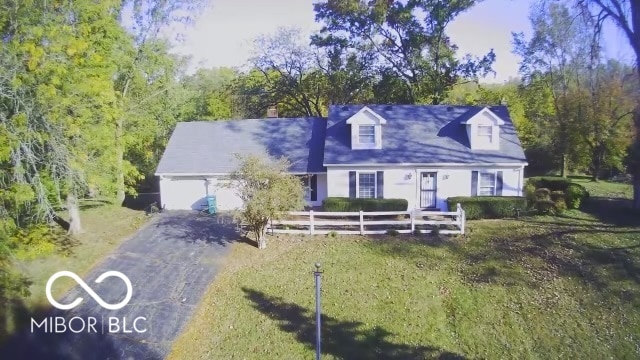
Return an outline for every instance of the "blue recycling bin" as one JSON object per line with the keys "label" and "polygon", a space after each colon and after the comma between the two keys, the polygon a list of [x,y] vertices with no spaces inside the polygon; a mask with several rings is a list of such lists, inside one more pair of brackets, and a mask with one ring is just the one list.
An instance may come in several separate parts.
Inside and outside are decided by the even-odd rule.
{"label": "blue recycling bin", "polygon": [[217,211],[217,205],[216,198],[214,195],[210,195],[206,197],[207,201],[207,205],[208,213],[211,214],[215,214]]}

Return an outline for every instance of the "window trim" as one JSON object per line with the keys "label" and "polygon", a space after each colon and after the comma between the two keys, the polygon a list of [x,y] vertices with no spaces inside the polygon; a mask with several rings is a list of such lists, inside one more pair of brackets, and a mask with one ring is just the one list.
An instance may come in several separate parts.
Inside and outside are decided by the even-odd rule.
{"label": "window trim", "polygon": [[[476,130],[476,136],[479,138],[486,138],[488,139],[488,143],[491,144],[493,143],[493,138],[494,132],[493,125],[487,125],[481,124],[483,125],[478,124]],[[489,128],[489,134],[480,134],[480,128]]]}
{"label": "window trim", "polygon": [[373,175],[374,177],[374,188],[373,197],[370,197],[375,199],[377,195],[378,190],[378,186],[377,171],[356,171],[356,198],[364,198],[360,196],[360,175],[363,174]]}
{"label": "window trim", "polygon": [[[362,125],[358,125],[358,142],[360,145],[364,145],[369,146],[376,145],[377,141],[376,130],[376,125],[374,124],[360,124]],[[372,140],[374,141],[370,142],[362,142],[362,134],[361,129],[364,127],[371,128],[373,129],[373,133],[369,135],[368,133],[367,136],[373,136]]]}
{"label": "window trim", "polygon": [[[478,196],[496,196],[497,188],[497,171],[478,171],[477,195]],[[481,194],[481,189],[484,188],[489,188],[486,186],[482,186],[482,175],[486,175],[488,174],[493,176],[492,194],[488,195]]]}

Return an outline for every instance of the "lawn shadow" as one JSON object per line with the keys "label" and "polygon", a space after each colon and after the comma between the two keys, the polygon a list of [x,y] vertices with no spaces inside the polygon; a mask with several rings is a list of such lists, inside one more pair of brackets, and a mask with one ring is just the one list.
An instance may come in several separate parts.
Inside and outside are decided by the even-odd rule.
{"label": "lawn shadow", "polygon": [[604,223],[619,226],[636,226],[640,225],[640,211],[632,208],[632,200],[621,198],[595,197],[589,197],[582,206],[580,210],[592,215]]}
{"label": "lawn shadow", "polygon": [[[322,331],[321,348],[323,354],[329,354],[339,358],[352,359],[466,359],[463,355],[453,353],[431,346],[403,344],[393,342],[389,339],[393,334],[380,327],[365,329],[363,323],[354,321],[341,321],[330,316],[322,315]],[[245,297],[251,301],[254,308],[277,322],[280,328],[284,331],[295,334],[297,340],[309,348],[310,354],[315,350],[315,314],[307,309],[296,304],[285,302],[282,298],[268,295],[256,290],[243,287]]]}

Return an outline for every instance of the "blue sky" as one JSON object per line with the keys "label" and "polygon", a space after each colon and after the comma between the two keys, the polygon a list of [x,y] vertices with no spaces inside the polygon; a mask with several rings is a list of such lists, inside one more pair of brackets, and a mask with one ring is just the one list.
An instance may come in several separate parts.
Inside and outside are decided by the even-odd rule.
{"label": "blue sky", "polygon": [[[251,53],[252,41],[260,34],[273,32],[279,27],[297,27],[309,34],[320,27],[314,21],[313,0],[212,0],[212,4],[199,16],[194,25],[186,30],[184,40],[176,48],[177,53],[192,56],[191,70],[201,67],[239,67],[245,64]],[[459,56],[469,53],[479,56],[483,55],[493,48],[497,58],[493,68],[497,74],[483,80],[486,82],[502,82],[518,75],[518,63],[520,59],[512,53],[511,32],[523,32],[528,36],[531,31],[528,18],[530,0],[485,0],[457,18],[448,28],[448,34],[459,47]],[[608,55],[629,62],[633,59],[626,40],[618,30],[610,26],[605,31],[605,45]]]}

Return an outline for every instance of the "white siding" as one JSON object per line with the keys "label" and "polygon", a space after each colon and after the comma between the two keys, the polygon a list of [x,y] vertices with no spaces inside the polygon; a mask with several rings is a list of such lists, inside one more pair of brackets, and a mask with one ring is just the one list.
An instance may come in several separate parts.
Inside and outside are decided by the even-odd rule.
{"label": "white siding", "polygon": [[424,167],[418,168],[406,167],[364,168],[352,169],[337,167],[332,167],[327,169],[327,185],[329,197],[349,197],[349,171],[361,171],[365,172],[378,171],[384,171],[384,198],[402,198],[408,201],[409,209],[420,207],[420,177],[422,172],[437,172],[437,180],[436,207],[447,212],[447,198],[457,196],[471,196],[471,183],[472,171],[503,171],[503,196],[521,196],[522,178],[523,173],[521,168],[470,168],[430,168]]}
{"label": "white siding", "polygon": [[[216,196],[217,208],[222,211],[238,209],[242,207],[242,201],[235,192],[235,189],[228,187],[229,181],[215,177],[210,177],[206,180],[205,177],[196,177],[179,176],[175,177],[160,177],[160,185],[161,201],[166,210],[202,210],[206,204],[206,196],[211,194]],[[327,197],[327,174],[317,174],[317,201],[308,204],[316,207],[322,205],[322,201]]]}

